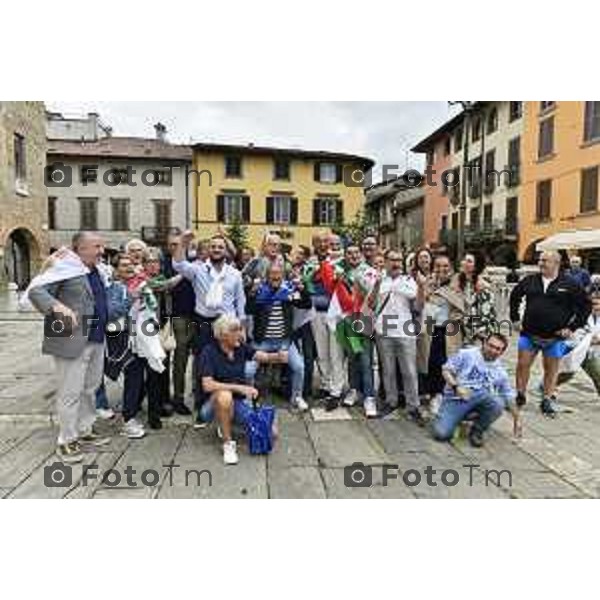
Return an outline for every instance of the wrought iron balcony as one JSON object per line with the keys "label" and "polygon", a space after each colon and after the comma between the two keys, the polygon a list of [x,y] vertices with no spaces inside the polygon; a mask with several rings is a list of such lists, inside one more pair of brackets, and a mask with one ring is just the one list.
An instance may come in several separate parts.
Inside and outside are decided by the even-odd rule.
{"label": "wrought iron balcony", "polygon": [[169,235],[176,234],[179,232],[178,228],[172,227],[143,226],[141,229],[141,235],[142,239],[146,244],[154,246],[165,246]]}

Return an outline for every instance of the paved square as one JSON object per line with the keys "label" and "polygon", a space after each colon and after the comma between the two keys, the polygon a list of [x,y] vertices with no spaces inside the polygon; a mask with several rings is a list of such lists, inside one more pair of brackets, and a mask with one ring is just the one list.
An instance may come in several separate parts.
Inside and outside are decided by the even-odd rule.
{"label": "paved square", "polygon": [[[584,374],[579,376],[561,393],[561,401],[574,412],[549,421],[540,417],[533,400],[525,412],[523,440],[516,442],[511,437],[511,419],[505,416],[495,426],[484,449],[474,450],[463,439],[452,445],[436,443],[426,431],[403,419],[366,421],[358,407],[326,415],[320,409],[301,416],[282,407],[278,413],[280,436],[273,454],[267,457],[249,456],[242,440],[239,466],[224,468],[214,429],[194,430],[189,419],[175,418],[164,420],[165,428],[140,440],[128,440],[120,435],[118,424],[101,424],[113,438],[109,447],[88,454],[84,463],[97,466],[88,472],[88,481],[83,486],[82,465],[74,466],[66,487],[48,487],[44,481],[45,468],[56,463],[54,408],[55,385],[52,358],[40,355],[42,324],[36,313],[17,313],[13,299],[0,295],[0,497],[11,498],[579,498],[600,496],[600,403]],[[370,487],[346,487],[344,468],[356,462],[372,467]],[[444,470],[455,470],[461,478],[454,486],[443,486],[441,479]],[[409,487],[401,476],[412,469],[423,475],[419,485]],[[398,465],[401,472],[384,484],[384,465]],[[120,386],[108,383],[109,399],[118,407]],[[437,486],[427,485],[426,467],[434,469]],[[510,470],[512,482],[504,472],[497,483],[495,471]],[[514,338],[508,361],[514,367]],[[129,468],[134,486],[128,484],[125,469]],[[121,482],[111,486],[119,475]]]}

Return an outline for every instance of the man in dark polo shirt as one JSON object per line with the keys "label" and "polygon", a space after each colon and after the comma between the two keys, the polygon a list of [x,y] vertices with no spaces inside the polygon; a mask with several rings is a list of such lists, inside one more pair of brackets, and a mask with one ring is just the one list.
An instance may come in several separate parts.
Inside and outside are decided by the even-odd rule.
{"label": "man in dark polo shirt", "polygon": [[201,406],[201,416],[204,423],[212,422],[216,417],[223,439],[223,456],[226,465],[237,464],[238,459],[236,442],[232,438],[232,422],[244,423],[249,410],[247,401],[257,398],[258,390],[247,383],[247,365],[253,361],[261,363],[287,363],[287,351],[271,352],[256,351],[250,346],[242,342],[243,330],[241,323],[235,316],[223,315],[215,321],[213,328],[214,340],[205,347],[200,356],[198,372],[203,390],[207,396],[207,401]]}

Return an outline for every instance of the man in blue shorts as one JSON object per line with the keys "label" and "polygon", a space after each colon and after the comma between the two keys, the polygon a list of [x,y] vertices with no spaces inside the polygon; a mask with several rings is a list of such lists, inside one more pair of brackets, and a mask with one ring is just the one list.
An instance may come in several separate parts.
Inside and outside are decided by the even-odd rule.
{"label": "man in blue shorts", "polygon": [[225,465],[238,464],[238,459],[236,442],[232,438],[232,425],[234,421],[241,424],[245,423],[250,408],[247,403],[258,396],[257,389],[248,384],[249,363],[253,361],[261,363],[286,363],[288,359],[287,351],[271,352],[256,351],[251,347],[243,342],[243,329],[241,323],[235,316],[223,315],[214,322],[213,327],[214,340],[205,347],[200,356],[198,370],[202,387],[208,398],[201,408],[202,422],[207,423],[216,419],[219,425],[223,441],[223,456]]}
{"label": "man in blue shorts", "polygon": [[[521,332],[518,345],[518,358],[516,378],[517,396],[516,400],[518,407],[526,404],[526,393],[532,365],[538,353],[542,351],[544,376],[543,383],[544,391],[540,407],[542,414],[553,418],[559,410],[556,401],[556,387],[560,360],[567,352],[566,342],[572,335],[575,330],[585,325],[591,309],[590,302],[583,288],[573,279],[560,270],[561,257],[556,251],[546,251],[541,254],[539,261],[540,273],[524,277],[513,290],[510,299],[510,317],[515,329]],[[520,314],[520,305],[525,298],[525,307],[521,321]]]}

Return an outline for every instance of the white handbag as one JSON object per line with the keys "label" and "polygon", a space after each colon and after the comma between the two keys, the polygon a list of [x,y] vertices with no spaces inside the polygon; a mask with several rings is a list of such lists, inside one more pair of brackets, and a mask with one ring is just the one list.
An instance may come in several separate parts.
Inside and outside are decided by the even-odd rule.
{"label": "white handbag", "polygon": [[162,347],[165,352],[171,352],[175,350],[176,346],[176,339],[174,335],[172,323],[172,319],[170,317],[164,326],[160,330],[159,334]]}

